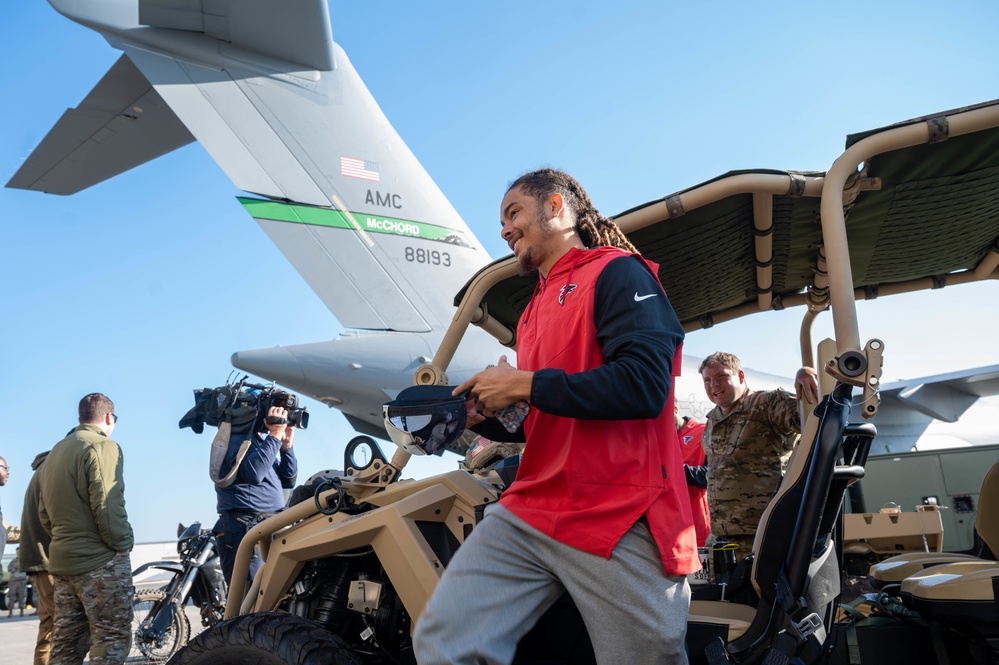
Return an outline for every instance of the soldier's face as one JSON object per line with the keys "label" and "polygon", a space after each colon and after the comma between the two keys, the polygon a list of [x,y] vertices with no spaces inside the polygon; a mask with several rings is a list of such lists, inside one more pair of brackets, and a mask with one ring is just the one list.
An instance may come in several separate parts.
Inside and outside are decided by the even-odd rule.
{"label": "soldier's face", "polygon": [[723,412],[727,412],[742,395],[745,390],[745,376],[741,370],[735,372],[731,369],[719,363],[714,363],[705,368],[702,373],[706,393],[709,400],[721,408]]}

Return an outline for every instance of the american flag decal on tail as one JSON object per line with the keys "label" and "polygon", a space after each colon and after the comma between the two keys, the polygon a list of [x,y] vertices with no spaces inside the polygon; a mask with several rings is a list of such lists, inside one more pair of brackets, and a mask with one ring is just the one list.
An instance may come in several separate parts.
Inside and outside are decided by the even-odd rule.
{"label": "american flag decal on tail", "polygon": [[377,162],[349,157],[341,156],[340,160],[341,166],[341,175],[376,182],[380,182],[380,174]]}

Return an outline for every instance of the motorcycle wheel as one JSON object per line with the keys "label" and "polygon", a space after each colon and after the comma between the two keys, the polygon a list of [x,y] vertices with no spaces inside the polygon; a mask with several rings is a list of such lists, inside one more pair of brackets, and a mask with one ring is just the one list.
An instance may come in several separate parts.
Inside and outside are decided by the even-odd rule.
{"label": "motorcycle wheel", "polygon": [[162,646],[154,641],[142,639],[139,632],[142,622],[147,619],[156,603],[166,598],[165,591],[157,589],[137,592],[133,600],[132,643],[127,663],[164,663],[177,653],[189,641],[190,631],[190,624],[184,612],[175,612]]}
{"label": "motorcycle wheel", "polygon": [[207,629],[195,638],[170,661],[169,665],[241,665],[248,662],[257,665],[360,665],[361,661],[344,642],[316,623],[286,613],[267,612],[239,616]]}

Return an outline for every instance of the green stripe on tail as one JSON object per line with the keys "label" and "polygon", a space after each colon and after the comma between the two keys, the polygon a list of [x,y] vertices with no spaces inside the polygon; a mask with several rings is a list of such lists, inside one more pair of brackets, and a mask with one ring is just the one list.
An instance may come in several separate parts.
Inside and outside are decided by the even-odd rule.
{"label": "green stripe on tail", "polygon": [[473,247],[462,232],[440,226],[427,223],[361,213],[346,213],[333,209],[248,198],[236,197],[253,218],[354,230],[359,227],[364,232],[386,234],[430,240],[468,247]]}

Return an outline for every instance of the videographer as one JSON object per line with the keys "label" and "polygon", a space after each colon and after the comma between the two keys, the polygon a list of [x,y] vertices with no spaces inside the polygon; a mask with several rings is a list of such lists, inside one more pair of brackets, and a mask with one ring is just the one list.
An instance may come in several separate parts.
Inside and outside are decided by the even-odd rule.
{"label": "videographer", "polygon": [[[222,568],[226,583],[230,584],[237,550],[248,529],[286,506],[284,490],[293,488],[297,477],[297,460],[292,446],[296,426],[288,423],[288,410],[272,403],[252,437],[251,444],[239,464],[234,482],[226,487],[216,486],[219,519],[214,528]],[[236,463],[241,444],[247,440],[248,434],[232,434],[220,472],[227,474]],[[247,581],[251,581],[262,563],[256,550],[251,558]]]}

